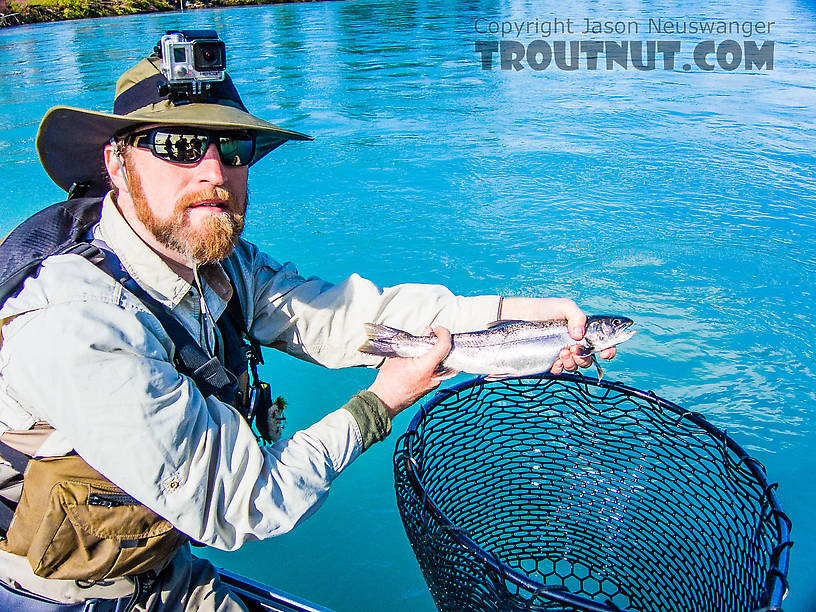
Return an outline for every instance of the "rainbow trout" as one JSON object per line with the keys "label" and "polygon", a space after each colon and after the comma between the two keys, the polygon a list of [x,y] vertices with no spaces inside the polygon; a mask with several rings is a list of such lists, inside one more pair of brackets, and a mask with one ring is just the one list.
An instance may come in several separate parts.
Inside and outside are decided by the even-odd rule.
{"label": "rainbow trout", "polygon": [[[587,318],[584,339],[576,341],[570,337],[566,320],[534,321],[502,320],[490,324],[487,329],[473,332],[452,334],[452,350],[436,371],[441,378],[456,371],[485,375],[490,379],[536,374],[550,370],[562,349],[575,344],[580,345],[584,355],[592,355],[600,380],[604,374],[594,354],[606,348],[614,346],[631,338],[636,331],[628,329],[633,323],[631,319],[620,316],[591,316]],[[364,353],[386,357],[418,357],[436,343],[436,336],[415,336],[407,332],[379,324],[366,323],[368,341],[358,349]]]}

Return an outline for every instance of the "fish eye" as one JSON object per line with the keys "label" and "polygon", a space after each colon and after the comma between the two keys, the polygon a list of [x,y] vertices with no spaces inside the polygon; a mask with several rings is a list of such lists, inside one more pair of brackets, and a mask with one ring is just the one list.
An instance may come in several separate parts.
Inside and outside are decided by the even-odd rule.
{"label": "fish eye", "polygon": [[612,322],[614,326],[615,324],[616,326],[621,324],[621,320],[617,318],[615,320],[614,318]]}

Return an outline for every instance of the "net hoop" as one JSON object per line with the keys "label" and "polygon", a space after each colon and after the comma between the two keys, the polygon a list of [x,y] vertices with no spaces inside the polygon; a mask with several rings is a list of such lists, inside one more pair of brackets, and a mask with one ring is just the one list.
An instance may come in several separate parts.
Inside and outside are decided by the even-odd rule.
{"label": "net hoop", "polygon": [[[782,509],[776,490],[777,484],[768,482],[764,466],[724,432],[707,421],[701,414],[687,410],[649,391],[645,392],[618,382],[611,382],[568,373],[557,375],[547,373],[534,377],[520,377],[491,382],[480,376],[440,391],[415,414],[406,432],[397,441],[394,457],[395,476],[398,484],[401,476],[405,479],[431,520],[482,565],[486,571],[517,586],[530,596],[530,603],[537,598],[572,609],[590,612],[629,612],[629,609],[617,606],[610,600],[602,602],[533,580],[523,572],[509,566],[496,556],[483,548],[463,529],[456,525],[437,504],[422,484],[421,467],[416,458],[420,426],[441,403],[473,388],[529,381],[578,385],[586,389],[593,387],[640,399],[676,416],[678,421],[684,420],[694,425],[725,447],[734,457],[734,467],[744,466],[762,489],[763,503],[767,504],[768,517],[772,517],[776,533],[776,544],[770,554],[763,596],[763,605],[754,607],[754,612],[781,612],[782,601],[788,591],[787,578],[789,558],[791,522]],[[406,512],[397,487],[398,504],[407,530]],[[428,580],[428,571],[423,567],[423,572]]]}

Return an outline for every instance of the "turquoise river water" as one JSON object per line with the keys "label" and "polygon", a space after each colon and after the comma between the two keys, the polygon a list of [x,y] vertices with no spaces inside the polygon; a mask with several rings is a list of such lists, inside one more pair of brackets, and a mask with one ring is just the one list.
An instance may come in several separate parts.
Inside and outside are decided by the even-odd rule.
{"label": "turquoise river water", "polygon": [[[640,331],[608,366],[608,376],[656,393],[705,415],[765,464],[794,526],[787,612],[816,610],[816,444],[814,337],[816,262],[816,157],[816,14],[811,3],[798,0],[687,2],[681,0],[556,2],[473,0],[359,1],[237,8],[36,25],[0,30],[0,191],[4,196],[0,233],[63,195],[40,168],[33,145],[38,123],[48,106],[59,103],[110,111],[115,77],[149,50],[166,28],[215,27],[226,41],[234,79],[250,110],[279,124],[317,136],[313,143],[288,143],[251,169],[248,236],[279,259],[296,261],[302,273],[340,280],[355,271],[384,285],[406,282],[439,282],[460,293],[574,297],[587,312],[611,311],[633,317]],[[236,553],[206,552],[216,562],[338,610],[433,610],[433,605],[403,530],[394,500],[391,458],[396,434],[366,454],[339,479],[324,507],[289,535],[246,546]],[[527,46],[533,40],[681,41],[675,68],[646,71],[606,66],[603,54],[596,69],[531,68],[502,70],[497,54],[490,69],[483,69],[474,41],[499,42],[501,34],[478,32],[502,21],[532,21],[534,31],[509,34],[504,39]],[[330,371],[271,353],[264,368],[276,391],[289,399],[289,432],[320,418],[374,378],[368,370]],[[705,71],[693,61],[691,48],[705,38],[734,41],[740,50],[750,41],[775,41],[773,67],[717,65]],[[770,33],[649,34],[649,20],[772,22]],[[585,20],[635,22],[625,33],[584,34]],[[555,19],[573,21],[573,32],[544,37],[543,26]],[[406,430],[412,410],[395,420],[395,434]]]}

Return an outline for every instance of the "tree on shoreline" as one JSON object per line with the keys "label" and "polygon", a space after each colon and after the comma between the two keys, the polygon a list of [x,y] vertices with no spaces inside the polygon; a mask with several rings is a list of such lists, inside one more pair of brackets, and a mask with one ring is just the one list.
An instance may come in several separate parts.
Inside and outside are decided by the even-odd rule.
{"label": "tree on shoreline", "polygon": [[155,12],[164,12],[197,8],[302,2],[314,0],[0,0],[0,27],[5,27],[33,23],[99,17],[105,17]]}

